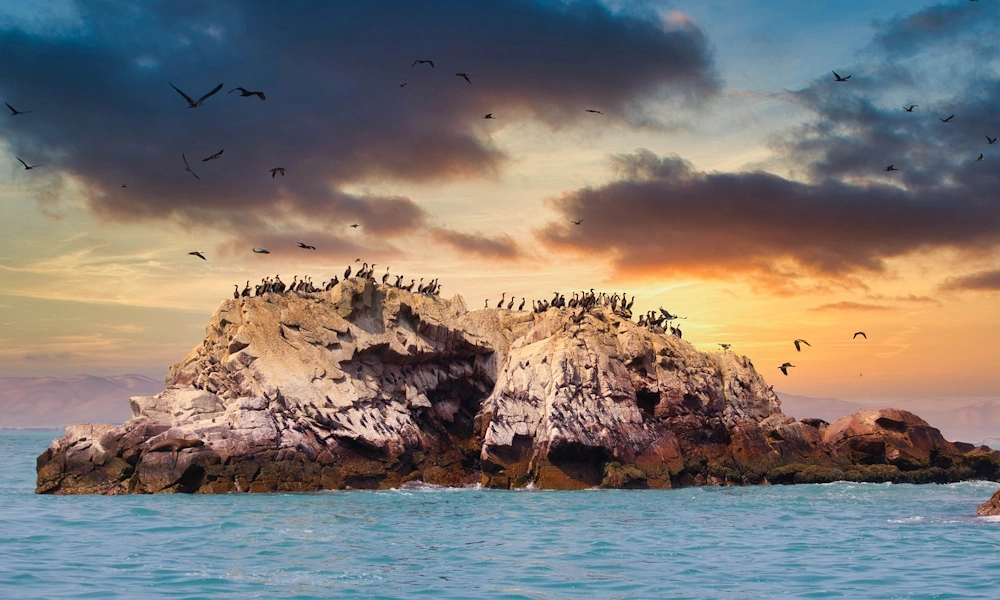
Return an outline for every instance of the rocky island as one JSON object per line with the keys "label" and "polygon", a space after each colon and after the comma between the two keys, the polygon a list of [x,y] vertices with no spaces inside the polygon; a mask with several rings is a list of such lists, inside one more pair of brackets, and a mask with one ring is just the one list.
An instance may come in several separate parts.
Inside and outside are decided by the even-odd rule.
{"label": "rocky island", "polygon": [[637,325],[624,310],[604,305],[522,312],[502,309],[468,310],[460,295],[447,299],[355,277],[316,293],[269,293],[223,301],[209,322],[205,340],[169,370],[163,393],[130,399],[133,417],[124,424],[74,424],[37,459],[37,493],[71,494],[279,492],[342,489],[385,489],[413,482],[449,486],[580,488],[671,488],[676,486],[854,481],[939,482],[1000,477],[1000,452],[944,439],[939,431],[917,416],[902,410],[863,411],[830,424],[817,419],[796,420],[781,413],[780,401],[749,359],[729,351],[705,353],[658,327]]}

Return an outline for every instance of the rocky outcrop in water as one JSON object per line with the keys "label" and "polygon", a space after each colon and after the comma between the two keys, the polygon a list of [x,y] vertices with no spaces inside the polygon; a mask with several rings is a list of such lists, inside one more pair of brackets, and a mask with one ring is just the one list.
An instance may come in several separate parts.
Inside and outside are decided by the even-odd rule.
{"label": "rocky outcrop in water", "polygon": [[225,301],[211,318],[205,341],[169,371],[162,394],[130,399],[134,417],[123,425],[89,424],[72,426],[38,458],[38,493],[254,492],[397,487],[412,481],[451,486],[578,488],[595,486],[649,488],[710,484],[785,483],[847,479],[870,481],[948,481],[977,477],[997,478],[1000,453],[945,441],[928,423],[905,411],[866,411],[830,424],[812,418],[797,421],[780,413],[780,402],[748,358],[730,352],[702,353],[680,338],[637,325],[610,307],[548,309],[543,314],[486,309],[469,312],[462,299],[415,294],[362,279],[349,279],[324,293],[274,294]]}

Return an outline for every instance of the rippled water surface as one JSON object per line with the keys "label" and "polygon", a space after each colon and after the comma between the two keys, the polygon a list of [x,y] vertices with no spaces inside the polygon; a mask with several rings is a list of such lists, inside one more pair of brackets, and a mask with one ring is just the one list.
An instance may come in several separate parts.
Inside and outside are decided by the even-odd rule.
{"label": "rippled water surface", "polygon": [[975,517],[975,508],[996,490],[997,483],[982,482],[927,486],[851,484],[633,491],[562,492],[425,489],[376,492],[203,496],[56,497],[34,495],[34,461],[57,432],[0,432],[4,476],[0,478],[0,598],[210,597],[557,598],[1000,598],[1000,523]]}

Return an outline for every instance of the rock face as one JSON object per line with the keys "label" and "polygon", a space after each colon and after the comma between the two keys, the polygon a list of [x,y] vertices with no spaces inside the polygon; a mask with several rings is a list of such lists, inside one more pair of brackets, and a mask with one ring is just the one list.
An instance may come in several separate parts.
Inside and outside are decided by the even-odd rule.
{"label": "rock face", "polygon": [[90,424],[72,426],[38,458],[38,493],[258,492],[397,487],[411,481],[453,486],[583,488],[592,486],[658,488],[686,485],[854,480],[875,481],[947,481],[977,477],[997,478],[1000,453],[945,441],[937,430],[905,410],[866,411],[830,424],[814,419],[795,420],[780,413],[780,402],[747,358],[730,353],[702,353],[678,337],[640,327],[610,307],[550,309],[540,314],[487,309],[469,312],[462,299],[422,295],[360,279],[349,279],[324,293],[274,294],[224,301],[210,320],[205,341],[168,372],[165,391],[155,396],[131,398],[133,418],[121,426]]}
{"label": "rock face", "polygon": [[1000,489],[989,500],[978,507],[977,512],[978,516],[995,516],[1000,515]]}

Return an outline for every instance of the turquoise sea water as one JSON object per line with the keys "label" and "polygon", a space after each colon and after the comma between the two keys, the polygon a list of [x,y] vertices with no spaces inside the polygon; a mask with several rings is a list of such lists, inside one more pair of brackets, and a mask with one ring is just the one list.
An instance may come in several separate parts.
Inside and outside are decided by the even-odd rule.
{"label": "turquoise sea water", "polygon": [[0,479],[0,598],[310,598],[776,598],[1000,598],[1000,522],[975,517],[975,509],[999,487],[991,481],[922,486],[839,483],[824,485],[684,489],[661,491],[592,491],[576,492],[413,489],[378,492],[204,496],[163,495],[115,497],[34,495],[34,459],[58,433],[1,431],[2,475]]}

